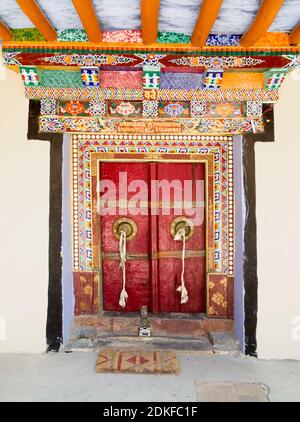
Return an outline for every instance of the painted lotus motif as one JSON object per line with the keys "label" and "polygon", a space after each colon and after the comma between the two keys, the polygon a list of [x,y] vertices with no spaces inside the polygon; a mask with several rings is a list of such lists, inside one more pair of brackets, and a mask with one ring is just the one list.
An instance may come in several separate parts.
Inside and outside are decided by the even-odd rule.
{"label": "painted lotus motif", "polygon": [[189,108],[189,103],[187,102],[160,102],[159,105],[159,116],[162,117],[188,117],[190,113]]}
{"label": "painted lotus motif", "polygon": [[139,102],[114,101],[113,101],[109,102],[109,114],[118,117],[133,117],[137,116],[142,113],[141,112],[141,103]]}

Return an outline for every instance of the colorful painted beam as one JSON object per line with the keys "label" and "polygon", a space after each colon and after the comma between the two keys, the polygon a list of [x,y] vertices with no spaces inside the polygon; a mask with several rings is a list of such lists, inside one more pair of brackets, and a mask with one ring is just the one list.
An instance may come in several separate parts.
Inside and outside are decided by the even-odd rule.
{"label": "colorful painted beam", "polygon": [[0,39],[2,39],[4,41],[11,41],[13,38],[13,33],[0,19]]}
{"label": "colorful painted beam", "polygon": [[89,41],[93,43],[100,43],[103,37],[101,27],[96,14],[92,0],[72,0],[74,6],[76,10],[84,28],[87,34]]}
{"label": "colorful painted beam", "polygon": [[155,43],[157,38],[158,32],[158,16],[160,4],[160,0],[141,0],[141,14],[142,34],[143,42],[146,44],[150,44]]}
{"label": "colorful painted beam", "polygon": [[16,1],[22,10],[27,16],[35,26],[44,36],[47,41],[55,41],[57,38],[57,34],[54,28],[49,21],[35,0],[16,0]]}
{"label": "colorful painted beam", "polygon": [[300,43],[300,22],[293,30],[290,34],[289,36],[289,40],[291,45],[299,45]]}
{"label": "colorful painted beam", "polygon": [[199,14],[192,36],[191,41],[194,46],[201,47],[205,45],[208,36],[218,15],[220,7],[221,7],[223,0],[203,0],[203,2]]}
{"label": "colorful painted beam", "polygon": [[260,8],[254,20],[247,31],[243,36],[240,41],[240,45],[244,47],[248,47],[252,46],[263,36],[264,36],[268,29],[271,25],[279,11],[284,1],[285,0],[262,0]]}

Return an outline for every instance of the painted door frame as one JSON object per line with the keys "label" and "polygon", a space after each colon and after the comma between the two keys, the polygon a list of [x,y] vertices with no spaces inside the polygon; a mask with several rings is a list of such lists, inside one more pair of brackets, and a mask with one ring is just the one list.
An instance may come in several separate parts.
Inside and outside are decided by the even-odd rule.
{"label": "painted door frame", "polygon": [[[215,272],[214,265],[214,203],[215,199],[214,178],[214,154],[180,154],[176,155],[170,154],[161,154],[158,158],[155,154],[151,155],[144,153],[139,154],[125,153],[116,154],[96,152],[90,155],[92,196],[91,201],[93,205],[92,218],[93,248],[93,259],[92,270],[90,280],[84,279],[87,284],[89,281],[94,290],[93,297],[89,313],[101,313],[103,309],[102,307],[101,288],[101,261],[99,235],[99,219],[95,211],[98,197],[95,193],[97,190],[97,181],[99,178],[99,168],[98,161],[127,161],[135,162],[139,160],[153,162],[180,162],[197,163],[201,162],[205,163],[206,169],[206,219],[207,223],[206,228],[206,273],[213,276]],[[208,282],[206,285],[206,292],[207,314],[209,314],[212,307],[211,297],[213,292],[209,290]],[[81,273],[76,277],[75,273],[75,298],[80,288]],[[80,304],[75,304],[75,314],[81,314]],[[217,316],[226,317],[230,317],[223,314]],[[210,316],[216,316],[213,311]],[[83,311],[87,312],[87,306]],[[82,297],[79,292],[77,296]],[[98,296],[99,300],[95,301]],[[227,295],[227,290],[224,294]]]}

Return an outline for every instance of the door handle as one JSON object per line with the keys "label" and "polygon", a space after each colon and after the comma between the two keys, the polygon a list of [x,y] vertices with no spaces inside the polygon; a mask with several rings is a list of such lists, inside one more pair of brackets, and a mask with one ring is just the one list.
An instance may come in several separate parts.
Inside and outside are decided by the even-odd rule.
{"label": "door handle", "polygon": [[123,217],[115,220],[112,227],[113,233],[116,239],[119,240],[122,231],[126,233],[126,241],[128,241],[132,240],[136,237],[137,233],[137,225],[133,219],[125,217]]}
{"label": "door handle", "polygon": [[180,229],[184,229],[185,233],[185,239],[186,241],[190,239],[193,236],[194,232],[194,224],[191,219],[188,218],[184,216],[179,216],[174,219],[171,223],[170,228],[170,232],[173,238],[175,238],[176,234]]}

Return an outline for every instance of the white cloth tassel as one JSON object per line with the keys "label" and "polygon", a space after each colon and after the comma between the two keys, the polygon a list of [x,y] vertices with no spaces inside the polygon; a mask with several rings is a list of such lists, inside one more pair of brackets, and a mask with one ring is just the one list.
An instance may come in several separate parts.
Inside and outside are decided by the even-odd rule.
{"label": "white cloth tassel", "polygon": [[126,305],[126,302],[128,298],[128,295],[126,289],[126,232],[122,230],[120,233],[119,246],[120,263],[120,267],[122,270],[123,280],[123,284],[119,299],[119,304],[123,309]]}
{"label": "white cloth tassel", "polygon": [[185,241],[186,239],[185,230],[182,228],[177,231],[175,235],[174,240],[182,240],[183,244],[182,251],[182,264],[181,281],[181,285],[175,290],[181,293],[181,304],[184,304],[188,302],[188,292],[185,286],[184,280],[185,262]]}

